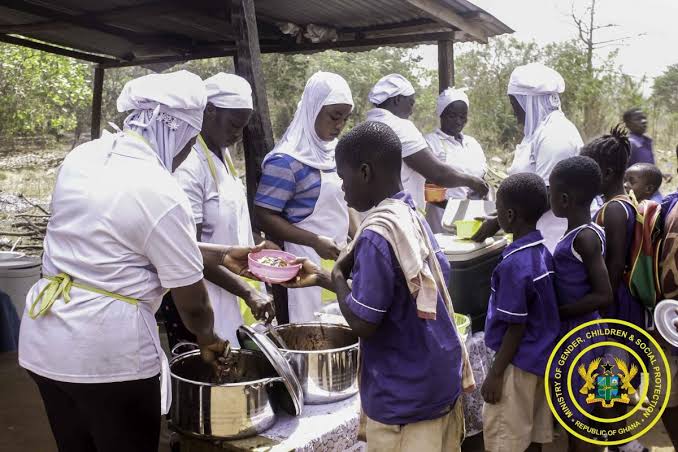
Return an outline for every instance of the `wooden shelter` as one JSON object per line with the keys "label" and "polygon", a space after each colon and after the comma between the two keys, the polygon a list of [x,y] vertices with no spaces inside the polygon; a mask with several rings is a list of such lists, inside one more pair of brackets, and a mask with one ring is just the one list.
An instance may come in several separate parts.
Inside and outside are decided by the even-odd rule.
{"label": "wooden shelter", "polygon": [[236,73],[247,79],[253,87],[254,114],[244,133],[247,187],[250,205],[256,190],[262,159],[274,145],[260,53],[286,53],[315,52],[331,49],[358,51],[382,46],[438,43],[439,90],[454,85],[453,43],[469,41],[485,43],[489,37],[513,32],[510,28],[493,16],[466,0],[139,0],[64,0],[56,1],[34,0],[3,0],[0,4],[0,42],[24,46],[95,63],[93,82],[92,121],[92,138],[99,137],[103,85],[106,69],[135,65],[168,64],[203,58],[230,56],[234,58]]}

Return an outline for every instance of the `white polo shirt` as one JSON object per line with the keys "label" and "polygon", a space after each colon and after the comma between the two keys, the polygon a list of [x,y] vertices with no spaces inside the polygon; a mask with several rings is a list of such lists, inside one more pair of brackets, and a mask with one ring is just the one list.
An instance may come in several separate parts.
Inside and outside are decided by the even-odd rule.
{"label": "white polo shirt", "polygon": [[136,307],[125,302],[73,287],[69,304],[60,297],[44,316],[32,320],[28,315],[31,304],[48,281],[40,280],[29,292],[20,332],[19,359],[21,366],[45,377],[60,381],[83,383],[115,382],[148,378],[160,373],[160,357],[158,353],[158,332],[154,316],[165,289],[187,286],[202,279],[202,258],[196,242],[196,229],[186,196],[152,150],[140,139],[122,133],[106,134],[101,138],[82,145],[71,152],[60,167],[52,200],[52,214],[44,241],[43,274],[48,277],[65,271],[76,282],[140,300]]}
{"label": "white polo shirt", "polygon": [[[414,124],[414,123],[406,119],[401,118],[384,109],[379,108],[375,108],[367,112],[366,120],[384,123],[390,127],[398,136],[401,142],[403,159],[420,151],[428,147],[428,145],[424,137]],[[425,209],[425,199],[424,194],[425,178],[419,173],[403,162],[401,170],[401,178],[404,190],[410,193],[417,208],[421,209]]]}

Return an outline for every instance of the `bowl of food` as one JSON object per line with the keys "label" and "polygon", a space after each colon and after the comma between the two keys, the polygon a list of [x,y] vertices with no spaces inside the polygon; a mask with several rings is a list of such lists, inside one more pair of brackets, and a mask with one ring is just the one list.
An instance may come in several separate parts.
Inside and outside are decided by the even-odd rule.
{"label": "bowl of food", "polygon": [[275,250],[263,250],[256,253],[250,253],[248,257],[249,269],[251,273],[258,277],[261,281],[276,284],[289,281],[296,277],[301,268],[302,264],[292,264],[298,257],[286,252]]}
{"label": "bowl of food", "polygon": [[426,183],[425,186],[425,200],[428,202],[444,202],[446,199],[446,193],[447,189],[445,187],[441,187],[434,184],[430,184]]}

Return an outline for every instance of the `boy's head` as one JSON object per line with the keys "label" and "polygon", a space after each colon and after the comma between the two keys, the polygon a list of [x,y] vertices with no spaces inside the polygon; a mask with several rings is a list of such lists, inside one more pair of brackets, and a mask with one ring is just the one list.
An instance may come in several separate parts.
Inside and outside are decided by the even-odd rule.
{"label": "boy's head", "polygon": [[628,193],[633,192],[638,202],[649,199],[658,191],[662,183],[663,176],[660,170],[655,165],[647,163],[639,163],[633,165],[626,170],[625,177],[625,188]]}
{"label": "boy's head", "polygon": [[534,229],[538,220],[548,208],[548,202],[546,186],[541,177],[532,173],[519,173],[508,177],[501,184],[497,192],[497,211],[499,224],[504,231],[511,233],[523,229]]}
{"label": "boy's head", "polygon": [[342,136],[336,147],[336,154],[337,172],[341,179],[346,201],[349,206],[361,212],[368,210],[383,200],[385,189],[392,186],[399,186],[400,180],[402,146],[398,137],[390,127],[382,123],[368,121],[358,125]]}
{"label": "boy's head", "polygon": [[602,175],[601,192],[604,193],[617,184],[623,182],[623,180],[630,152],[630,144],[625,129],[620,125],[618,125],[611,130],[610,134],[604,135],[586,144],[582,150],[581,155],[592,158],[599,165]]}
{"label": "boy's head", "polygon": [[633,108],[623,113],[623,120],[625,124],[629,131],[635,134],[641,135],[645,133],[647,129],[647,118],[644,112],[639,108]]}
{"label": "boy's head", "polygon": [[599,194],[602,177],[599,166],[593,159],[583,156],[576,156],[561,161],[555,166],[550,176],[549,184],[551,209],[556,217],[567,217],[572,212],[582,209],[589,211],[593,199]]}

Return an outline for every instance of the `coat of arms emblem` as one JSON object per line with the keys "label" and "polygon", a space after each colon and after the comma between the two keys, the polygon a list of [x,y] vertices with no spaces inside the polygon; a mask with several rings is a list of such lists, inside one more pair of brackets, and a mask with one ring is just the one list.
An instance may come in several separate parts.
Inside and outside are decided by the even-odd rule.
{"label": "coat of arms emblem", "polygon": [[[621,358],[614,357],[615,365],[609,363],[609,360],[600,366],[601,359],[597,358],[591,361],[588,366],[581,364],[577,371],[584,381],[584,383],[580,389],[581,394],[587,395],[586,400],[587,404],[599,403],[605,408],[609,408],[613,407],[615,403],[620,403],[629,404],[630,400],[629,396],[635,393],[636,391],[631,382],[638,372],[637,366],[633,363],[630,367]],[[612,372],[616,368],[619,372]],[[603,372],[598,372],[601,368]]]}

